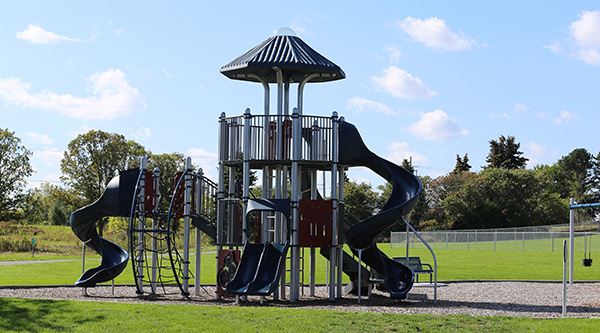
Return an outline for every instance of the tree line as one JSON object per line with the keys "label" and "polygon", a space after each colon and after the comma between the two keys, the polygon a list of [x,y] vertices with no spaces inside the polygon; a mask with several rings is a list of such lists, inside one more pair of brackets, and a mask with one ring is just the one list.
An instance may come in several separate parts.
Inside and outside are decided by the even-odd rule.
{"label": "tree line", "polygon": [[[486,159],[487,164],[478,172],[472,172],[468,154],[456,155],[456,163],[453,172],[438,177],[418,176],[423,185],[423,191],[416,206],[409,216],[409,221],[417,230],[477,229],[514,227],[568,223],[568,213],[569,197],[581,203],[600,202],[600,153],[594,156],[584,148],[575,149],[552,165],[537,165],[532,169],[524,169],[528,160],[520,150],[520,145],[513,136],[500,136],[498,140],[490,140],[490,151]],[[389,183],[373,189],[370,184],[349,182],[345,186],[345,201],[347,210],[353,212],[361,219],[377,213],[390,195],[392,189]],[[401,165],[411,172],[415,171],[409,161],[404,160]],[[396,224],[393,228],[397,231],[402,231],[406,227],[402,224]]]}
{"label": "tree line", "polygon": [[[122,170],[139,167],[141,157],[148,156],[148,170],[157,168],[161,171],[160,182],[161,197],[168,198],[175,173],[185,168],[185,156],[178,152],[159,154],[154,154],[135,141],[126,139],[123,135],[94,130],[79,135],[69,143],[60,163],[62,185],[43,182],[39,188],[26,189],[26,178],[34,173],[29,161],[32,152],[23,146],[20,139],[7,129],[0,129],[0,220],[25,224],[39,224],[68,225],[71,212],[94,202],[101,196],[108,182]],[[101,234],[108,219],[104,219],[98,222],[98,229]],[[160,200],[161,210],[167,211],[168,200]]]}
{"label": "tree line", "polygon": [[[439,177],[419,176],[424,188],[418,203],[409,216],[411,223],[419,230],[493,228],[568,223],[568,200],[571,196],[579,202],[600,202],[600,154],[594,156],[584,148],[577,148],[551,165],[537,165],[532,169],[524,169],[528,160],[520,150],[520,145],[513,136],[500,136],[499,140],[491,140],[486,163],[479,172],[472,172],[468,154],[457,155],[454,171]],[[44,183],[38,188],[26,189],[26,179],[34,173],[29,161],[32,152],[22,145],[21,140],[7,129],[0,129],[0,220],[29,224],[68,224],[68,217],[72,211],[92,203],[99,198],[108,182],[122,170],[138,166],[141,156],[148,156],[148,169],[160,168],[161,172],[160,186],[162,198],[168,198],[175,172],[185,169],[185,156],[179,152],[154,154],[135,141],[126,139],[123,135],[94,130],[79,135],[69,143],[60,164],[62,185]],[[344,201],[346,211],[357,219],[364,219],[380,211],[392,191],[390,183],[373,188],[370,184],[346,179]],[[408,160],[404,160],[401,166],[414,173],[414,168]],[[100,222],[98,231],[102,232],[105,220]],[[398,224],[393,227],[400,230],[405,226]],[[160,205],[167,205],[169,200],[162,200]]]}

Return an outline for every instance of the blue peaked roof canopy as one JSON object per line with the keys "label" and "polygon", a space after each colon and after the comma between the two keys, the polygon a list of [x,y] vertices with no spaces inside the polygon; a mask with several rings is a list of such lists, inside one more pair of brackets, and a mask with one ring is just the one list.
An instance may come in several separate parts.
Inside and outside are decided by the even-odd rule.
{"label": "blue peaked roof canopy", "polygon": [[345,75],[341,68],[320,54],[298,37],[294,35],[274,35],[259,44],[221,68],[220,72],[231,79],[259,82],[258,80],[247,74],[257,74],[263,77],[270,83],[277,83],[275,67],[280,68],[285,78],[290,77],[295,82],[300,82],[306,75],[316,73],[321,75],[312,79],[311,82],[323,82],[344,79]]}

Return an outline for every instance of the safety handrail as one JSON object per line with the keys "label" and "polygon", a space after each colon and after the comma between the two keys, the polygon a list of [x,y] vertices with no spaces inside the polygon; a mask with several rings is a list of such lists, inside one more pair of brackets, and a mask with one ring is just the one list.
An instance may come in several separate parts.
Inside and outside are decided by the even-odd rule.
{"label": "safety handrail", "polygon": [[402,217],[404,221],[410,228],[414,233],[425,245],[429,250],[433,257],[434,263],[434,304],[438,303],[437,302],[437,259],[433,250],[430,246],[425,240],[414,228],[406,219],[404,216]]}

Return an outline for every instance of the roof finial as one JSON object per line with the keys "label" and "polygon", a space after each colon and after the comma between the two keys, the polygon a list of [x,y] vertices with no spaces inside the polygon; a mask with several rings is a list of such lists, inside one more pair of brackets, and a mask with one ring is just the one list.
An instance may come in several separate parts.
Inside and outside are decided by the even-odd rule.
{"label": "roof finial", "polygon": [[275,36],[296,36],[296,33],[291,28],[287,27],[280,27],[272,34]]}

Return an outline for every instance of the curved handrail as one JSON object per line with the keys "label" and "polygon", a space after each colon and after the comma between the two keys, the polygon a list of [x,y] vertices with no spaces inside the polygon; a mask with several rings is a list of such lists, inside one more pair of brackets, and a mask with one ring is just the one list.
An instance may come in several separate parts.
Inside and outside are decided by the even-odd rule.
{"label": "curved handrail", "polygon": [[[129,245],[129,250],[131,254],[135,253],[134,249],[133,238],[133,225],[135,221],[136,216],[135,215],[137,204],[137,197],[140,191],[141,185],[141,181],[146,171],[146,168],[140,168],[140,170],[133,193],[132,202],[130,213],[130,218],[128,231]],[[142,286],[138,283],[139,281],[137,272],[138,268],[136,264],[136,256],[132,254],[131,258],[132,262],[132,266],[134,277],[134,281],[136,285],[136,293],[139,294],[143,293]]]}
{"label": "curved handrail", "polygon": [[425,240],[414,228],[403,216],[404,223],[405,222],[409,227],[426,246],[429,250],[433,257],[434,263],[434,304],[438,303],[437,302],[437,259],[433,250],[430,246]]}

